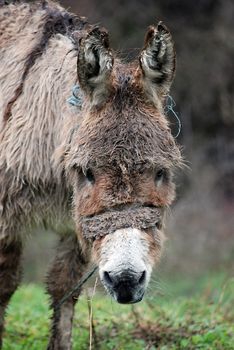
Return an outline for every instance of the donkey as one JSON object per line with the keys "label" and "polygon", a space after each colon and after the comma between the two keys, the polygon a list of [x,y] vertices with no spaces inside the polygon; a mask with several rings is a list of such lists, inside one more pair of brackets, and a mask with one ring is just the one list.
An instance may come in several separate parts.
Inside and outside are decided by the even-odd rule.
{"label": "donkey", "polygon": [[[39,3],[18,3],[0,6],[0,233],[0,339],[3,333],[4,315],[10,298],[19,284],[21,275],[21,258],[25,233],[31,230],[33,226],[46,224],[60,235],[60,243],[47,277],[47,291],[51,298],[51,307],[53,311],[51,333],[48,349],[71,349],[71,331],[74,308],[79,292],[69,298],[57,311],[56,306],[64,295],[75,286],[86,270],[90,261],[94,261],[98,266],[100,279],[108,292],[118,303],[135,303],[141,300],[147,287],[154,263],[159,260],[163,244],[164,215],[175,196],[173,173],[181,163],[181,155],[170,130],[163,108],[175,73],[175,53],[172,37],[163,23],[149,27],[138,59],[129,63],[124,63],[116,57],[110,47],[107,30],[89,25],[84,18],[69,13],[56,3],[43,1]],[[72,89],[77,84],[77,91],[74,105],[67,102]]]}

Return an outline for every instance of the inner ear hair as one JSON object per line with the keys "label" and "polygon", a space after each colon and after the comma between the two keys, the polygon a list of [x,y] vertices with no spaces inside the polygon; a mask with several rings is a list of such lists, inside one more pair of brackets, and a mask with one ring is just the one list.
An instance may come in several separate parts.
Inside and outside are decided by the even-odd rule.
{"label": "inner ear hair", "polygon": [[82,89],[88,96],[92,98],[93,103],[95,99],[97,104],[99,102],[108,94],[108,86],[110,83],[110,78],[112,70],[113,64],[113,57],[112,52],[109,46],[109,39],[107,31],[96,26],[85,32],[87,33],[84,36],[80,38],[79,43],[78,57],[77,70],[79,83]]}
{"label": "inner ear hair", "polygon": [[169,31],[165,25],[160,21],[157,26],[150,26],[146,34],[144,46],[139,58],[140,65],[142,72],[142,78],[144,87],[147,93],[150,93],[150,97],[155,98],[155,91],[158,98],[164,98],[169,92],[175,73],[176,61],[176,57],[173,40]]}

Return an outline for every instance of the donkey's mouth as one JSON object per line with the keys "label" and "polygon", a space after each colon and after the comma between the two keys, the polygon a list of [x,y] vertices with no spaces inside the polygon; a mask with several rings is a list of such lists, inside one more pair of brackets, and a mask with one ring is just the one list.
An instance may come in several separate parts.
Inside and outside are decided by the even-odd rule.
{"label": "donkey's mouth", "polygon": [[119,294],[116,296],[114,296],[115,300],[120,304],[134,304],[139,302],[142,301],[142,300],[144,296],[144,292],[141,293],[140,296],[134,296],[134,293],[126,293],[126,292],[123,294]]}
{"label": "donkey's mouth", "polygon": [[142,292],[140,296],[134,297],[134,293],[130,293],[118,294],[116,292],[112,291],[108,291],[108,292],[110,295],[117,303],[122,304],[133,304],[141,302],[144,296],[144,292]]}
{"label": "donkey's mouth", "polygon": [[132,292],[124,291],[124,293],[119,293],[115,298],[118,303],[123,304],[134,304],[139,302],[142,301],[142,300],[144,296],[144,291],[136,293],[135,291]]}

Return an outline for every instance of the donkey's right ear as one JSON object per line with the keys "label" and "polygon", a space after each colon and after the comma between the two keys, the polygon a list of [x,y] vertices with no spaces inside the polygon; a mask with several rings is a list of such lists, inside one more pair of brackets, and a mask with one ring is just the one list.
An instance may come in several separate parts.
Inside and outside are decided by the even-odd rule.
{"label": "donkey's right ear", "polygon": [[150,26],[146,34],[144,47],[140,55],[139,60],[142,73],[143,84],[148,93],[154,95],[153,91],[157,92],[158,97],[163,98],[169,93],[169,90],[175,74],[176,56],[174,46],[171,35],[169,31],[165,25],[160,21],[156,27]]}
{"label": "donkey's right ear", "polygon": [[108,96],[110,88],[111,82],[111,74],[113,66],[113,56],[111,51],[109,47],[109,40],[107,31],[98,27],[94,27],[84,35],[84,36],[80,38],[79,42],[77,70],[79,83],[82,89],[87,96],[91,98],[91,102],[96,105],[100,103]]}

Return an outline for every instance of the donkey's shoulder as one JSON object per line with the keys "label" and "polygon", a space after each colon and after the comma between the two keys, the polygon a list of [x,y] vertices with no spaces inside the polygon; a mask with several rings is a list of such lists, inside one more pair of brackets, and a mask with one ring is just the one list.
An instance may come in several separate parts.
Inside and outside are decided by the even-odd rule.
{"label": "donkey's shoulder", "polygon": [[53,35],[58,33],[68,35],[75,31],[82,29],[87,22],[85,18],[71,13],[67,11],[57,3],[53,1],[42,1],[30,3],[16,1],[18,2],[11,1],[8,5],[8,1],[4,0],[0,0],[0,44],[2,44],[4,36],[15,36],[19,33],[25,30],[29,32],[31,28],[37,35],[44,34],[44,39],[45,41]]}

